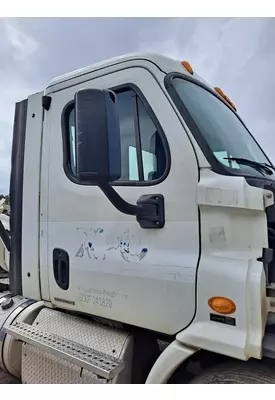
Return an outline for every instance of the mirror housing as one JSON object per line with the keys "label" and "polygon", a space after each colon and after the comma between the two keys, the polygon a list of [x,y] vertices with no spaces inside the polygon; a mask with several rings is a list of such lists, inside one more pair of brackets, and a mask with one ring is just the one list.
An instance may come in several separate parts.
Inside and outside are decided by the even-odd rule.
{"label": "mirror housing", "polygon": [[75,94],[75,118],[76,140],[76,172],[78,180],[82,183],[93,183],[99,185],[102,183],[111,183],[119,179],[121,175],[121,155],[120,132],[119,121],[116,102],[116,95],[112,92],[107,90],[89,89],[82,89]]}
{"label": "mirror housing", "polygon": [[161,194],[157,195],[150,195],[142,196],[138,201],[136,205],[131,204],[124,200],[114,189],[111,184],[119,179],[121,175],[121,144],[119,120],[116,102],[116,95],[112,92],[107,90],[89,89],[85,89],[78,91],[75,95],[75,108],[76,158],[76,174],[79,182],[83,184],[94,184],[98,186],[117,210],[123,213],[135,216],[141,227],[145,229],[158,229],[163,228],[165,223],[164,206],[164,198]]}

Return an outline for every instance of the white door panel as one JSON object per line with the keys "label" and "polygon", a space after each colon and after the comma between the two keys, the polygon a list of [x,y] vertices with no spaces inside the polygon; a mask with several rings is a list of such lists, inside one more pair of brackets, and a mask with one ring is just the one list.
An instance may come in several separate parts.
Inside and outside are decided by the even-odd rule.
{"label": "white door panel", "polygon": [[[151,74],[143,68],[129,68],[53,94],[51,108],[45,117],[49,131],[45,133],[50,135],[48,209],[47,224],[43,223],[48,240],[48,268],[50,300],[58,306],[101,316],[169,334],[177,332],[190,323],[195,311],[195,282],[196,270],[199,254],[199,241],[197,195],[198,169],[193,149],[179,121],[170,107],[168,100]],[[81,88],[110,88],[129,83],[136,85],[143,94],[153,110],[168,139],[172,160],[170,173],[161,184],[145,187],[115,186],[115,190],[127,201],[134,204],[141,195],[159,193],[165,197],[165,227],[161,229],[146,230],[141,228],[133,216],[124,215],[115,208],[97,187],[79,185],[72,182],[64,172],[62,154],[61,114],[66,104],[74,98],[75,92]],[[56,247],[68,252],[70,281],[68,290],[61,289],[56,282],[53,271],[53,251]]]}

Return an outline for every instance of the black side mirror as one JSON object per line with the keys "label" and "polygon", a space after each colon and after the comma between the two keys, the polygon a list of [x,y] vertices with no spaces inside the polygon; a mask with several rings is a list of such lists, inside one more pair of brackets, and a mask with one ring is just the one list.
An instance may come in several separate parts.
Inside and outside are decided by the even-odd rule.
{"label": "black side mirror", "polygon": [[121,164],[120,133],[119,120],[117,111],[116,98],[114,93],[106,90],[90,89],[84,89],[79,91],[75,95],[75,112],[76,134],[76,173],[79,181],[84,183],[86,182],[98,184],[103,183],[110,183],[119,179],[121,175]]}
{"label": "black side mirror", "polygon": [[123,213],[136,216],[136,218],[141,227],[148,229],[153,228],[158,229],[163,227],[165,223],[164,208],[164,199],[162,195],[149,195],[141,196],[136,205],[131,204],[125,201],[114,189],[110,184],[120,178],[121,174],[121,143],[119,121],[115,94],[107,90],[85,89],[75,93],[75,113],[76,135],[76,173],[79,181],[83,183],[96,184],[116,208]]}

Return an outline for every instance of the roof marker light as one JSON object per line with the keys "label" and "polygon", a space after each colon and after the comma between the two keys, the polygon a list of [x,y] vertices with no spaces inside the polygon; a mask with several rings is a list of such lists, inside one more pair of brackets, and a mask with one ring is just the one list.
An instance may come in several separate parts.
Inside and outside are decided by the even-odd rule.
{"label": "roof marker light", "polygon": [[190,64],[186,61],[181,61],[181,63],[189,73],[193,75],[193,73],[194,73],[192,68]]}
{"label": "roof marker light", "polygon": [[237,111],[236,107],[231,101],[224,93],[219,87],[215,87],[214,89],[220,96],[224,98],[224,100],[226,100],[229,105],[236,111]]}

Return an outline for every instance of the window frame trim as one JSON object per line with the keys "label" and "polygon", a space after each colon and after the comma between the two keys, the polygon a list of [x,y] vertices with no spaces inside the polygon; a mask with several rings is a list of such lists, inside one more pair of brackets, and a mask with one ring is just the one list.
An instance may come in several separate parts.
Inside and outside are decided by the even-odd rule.
{"label": "window frame trim", "polygon": [[[210,147],[207,143],[203,135],[181,99],[172,82],[175,77],[192,83],[209,92],[228,107],[231,112],[237,117],[252,139],[261,150],[269,163],[273,165],[261,146],[256,139],[251,133],[241,118],[235,110],[231,108],[227,102],[217,94],[215,90],[212,89],[205,84],[192,77],[176,72],[171,72],[166,75],[164,79],[164,85],[168,93],[186,124],[202,151],[214,172],[221,175],[234,176],[241,176],[249,178],[259,178],[259,176],[242,172],[237,172],[223,164],[215,157]],[[270,180],[270,177],[261,176],[261,179],[265,179]]]}
{"label": "window frame trim", "polygon": [[[164,148],[166,160],[166,166],[164,174],[160,178],[149,181],[135,181],[137,180],[129,181],[116,181],[111,184],[111,186],[141,187],[154,186],[163,182],[169,175],[171,168],[171,154],[168,140],[160,123],[150,104],[141,90],[138,86],[132,83],[127,83],[115,86],[107,89],[117,93],[132,90],[135,94],[132,99],[136,101],[136,111],[138,112],[137,100],[139,98],[155,126],[161,138]],[[68,179],[74,183],[83,186],[98,186],[93,182],[89,182],[81,183],[72,172],[70,164],[69,123],[69,115],[74,107],[74,100],[70,100],[64,107],[61,114],[61,127],[62,139],[63,161],[63,169]],[[135,136],[139,135],[139,142],[140,140],[140,132],[136,133],[136,123],[134,120],[135,132]],[[139,153],[137,147],[137,161],[139,164]],[[142,153],[140,152],[141,162],[142,160]],[[143,163],[142,165],[142,173],[143,171]],[[140,172],[138,165],[138,171]]]}
{"label": "window frame trim", "polygon": [[[140,123],[139,116],[138,103],[138,99],[137,95],[135,91],[133,91],[134,94],[132,98],[134,117],[134,123],[135,137],[136,143],[137,163],[138,170],[139,182],[145,181],[144,180],[144,171],[143,164],[142,147],[141,140]],[[129,166],[129,175],[130,173],[130,164]]]}

